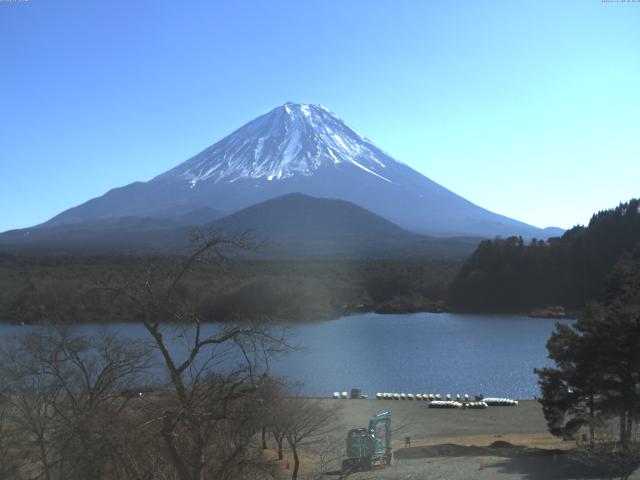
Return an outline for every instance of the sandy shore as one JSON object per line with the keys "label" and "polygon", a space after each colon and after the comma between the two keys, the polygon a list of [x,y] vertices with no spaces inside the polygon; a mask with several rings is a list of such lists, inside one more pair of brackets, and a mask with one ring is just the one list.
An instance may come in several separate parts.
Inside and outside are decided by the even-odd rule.
{"label": "sandy shore", "polygon": [[[322,404],[339,405],[340,409],[335,428],[335,441],[344,445],[346,433],[351,428],[366,427],[371,416],[384,411],[391,412],[392,420],[394,455],[393,465],[384,469],[348,475],[349,479],[412,480],[500,479],[509,480],[584,479],[609,478],[606,474],[588,464],[576,454],[574,442],[565,442],[549,434],[540,404],[535,401],[521,401],[517,407],[491,407],[485,410],[439,409],[427,409],[427,402],[414,401],[358,400],[321,399]],[[405,448],[404,441],[405,436],[411,436],[411,448]],[[640,472],[634,472],[628,480],[640,480]],[[339,478],[326,475],[324,478]]]}
{"label": "sandy shore", "polygon": [[394,444],[404,444],[404,437],[411,436],[412,446],[451,443],[463,445],[488,445],[498,439],[508,441],[517,445],[525,445],[531,447],[558,448],[567,448],[573,446],[554,437],[547,432],[546,424],[539,402],[531,400],[520,401],[517,407],[493,407],[483,410],[461,409],[427,409],[428,402],[418,401],[377,400],[373,399],[361,400],[341,400],[327,399],[322,401],[330,405],[340,405],[340,423],[344,425],[346,431],[351,428],[366,427],[370,417],[380,412],[387,411],[391,412],[394,435]]}

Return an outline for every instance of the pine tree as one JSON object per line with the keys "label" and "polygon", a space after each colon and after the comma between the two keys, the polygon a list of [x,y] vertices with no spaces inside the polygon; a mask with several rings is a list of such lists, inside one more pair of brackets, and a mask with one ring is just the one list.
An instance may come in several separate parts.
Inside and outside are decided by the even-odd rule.
{"label": "pine tree", "polygon": [[547,345],[549,356],[556,364],[555,368],[536,369],[542,393],[541,403],[551,433],[571,439],[582,426],[590,427],[590,442],[593,446],[593,429],[599,419],[618,417],[620,443],[626,447],[630,443],[633,424],[640,414],[640,247],[634,253],[625,255],[619,260],[608,279],[605,295],[606,303],[589,305],[579,320],[572,325],[558,323]]}

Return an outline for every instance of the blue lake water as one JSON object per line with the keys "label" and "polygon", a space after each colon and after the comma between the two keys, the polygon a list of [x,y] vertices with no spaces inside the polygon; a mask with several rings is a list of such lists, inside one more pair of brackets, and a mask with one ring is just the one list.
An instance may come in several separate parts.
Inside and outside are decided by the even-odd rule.
{"label": "blue lake water", "polygon": [[[302,394],[324,396],[336,391],[348,391],[356,386],[371,396],[379,392],[483,394],[487,396],[506,396],[521,399],[533,398],[539,391],[533,369],[551,364],[547,357],[546,342],[554,327],[555,320],[510,315],[446,314],[419,313],[395,315],[360,314],[329,321],[289,326],[290,341],[303,348],[271,362],[272,373],[303,383]],[[132,338],[146,338],[146,333],[140,324],[117,324],[107,327]],[[25,327],[1,325],[0,336],[19,332]],[[105,329],[95,325],[86,325],[76,328],[86,333]],[[180,351],[180,338],[174,338],[172,349]]]}
{"label": "blue lake water", "polygon": [[362,388],[364,393],[371,394],[382,392],[475,394],[482,393],[486,396],[506,396],[522,399],[532,398],[540,393],[533,369],[552,364],[547,357],[546,343],[555,325],[555,320],[508,315],[469,315],[420,313],[408,315],[357,315],[320,323],[296,327],[292,333],[308,350],[293,354],[273,367],[283,375],[307,381],[305,391],[310,394],[325,395],[335,391],[347,391],[354,387]]}

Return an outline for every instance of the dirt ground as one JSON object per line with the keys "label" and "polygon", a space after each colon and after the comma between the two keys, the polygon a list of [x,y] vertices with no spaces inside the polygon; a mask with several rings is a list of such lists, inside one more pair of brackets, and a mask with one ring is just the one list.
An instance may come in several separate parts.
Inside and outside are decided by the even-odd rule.
{"label": "dirt ground", "polygon": [[[385,400],[343,400],[323,399],[322,403],[341,406],[335,428],[335,440],[343,450],[346,433],[351,428],[366,427],[371,416],[384,411],[391,412],[392,419],[394,458],[392,466],[379,470],[352,474],[347,477],[354,480],[374,479],[385,480],[452,480],[497,479],[512,480],[583,479],[615,478],[577,453],[575,442],[564,442],[548,433],[540,405],[535,401],[521,401],[517,407],[491,407],[485,410],[429,409],[426,402]],[[339,478],[337,462],[330,474],[323,478]],[[640,480],[640,471],[636,470],[628,479]],[[406,449],[404,439],[411,436],[411,447]],[[283,479],[289,472],[283,471]]]}
{"label": "dirt ground", "polygon": [[535,401],[522,401],[516,407],[492,407],[483,410],[463,409],[435,409],[427,408],[428,402],[401,400],[343,400],[325,399],[323,403],[341,405],[340,423],[344,425],[346,430],[359,427],[366,427],[371,416],[384,411],[391,412],[394,443],[396,448],[404,445],[404,437],[411,436],[412,446],[445,443],[455,443],[465,445],[488,445],[498,439],[505,440],[518,445],[541,446],[548,448],[569,448],[574,445],[568,445],[547,432],[546,423],[539,403]]}

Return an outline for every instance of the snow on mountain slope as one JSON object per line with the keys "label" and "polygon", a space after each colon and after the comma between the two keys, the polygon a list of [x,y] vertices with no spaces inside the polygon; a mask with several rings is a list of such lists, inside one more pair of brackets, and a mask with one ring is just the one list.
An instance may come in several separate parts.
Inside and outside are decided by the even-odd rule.
{"label": "snow on mountain slope", "polygon": [[321,105],[286,103],[256,118],[186,161],[146,182],[137,182],[111,190],[105,194],[59,214],[43,225],[44,227],[112,217],[168,217],[184,215],[202,209],[213,209],[219,212],[230,213],[267,200],[291,193],[300,193],[314,197],[339,199],[352,202],[406,229],[435,236],[480,236],[487,237],[517,235],[528,237],[546,238],[550,235],[543,230],[484,209],[438,184],[405,164],[394,159]]}
{"label": "snow on mountain slope", "polygon": [[156,178],[160,179],[180,177],[189,181],[192,187],[201,181],[232,182],[245,178],[275,180],[285,179],[296,175],[310,176],[319,169],[342,164],[350,164],[389,183],[384,170],[390,158],[363,136],[348,126],[324,106],[288,103],[257,118],[189,160]]}

